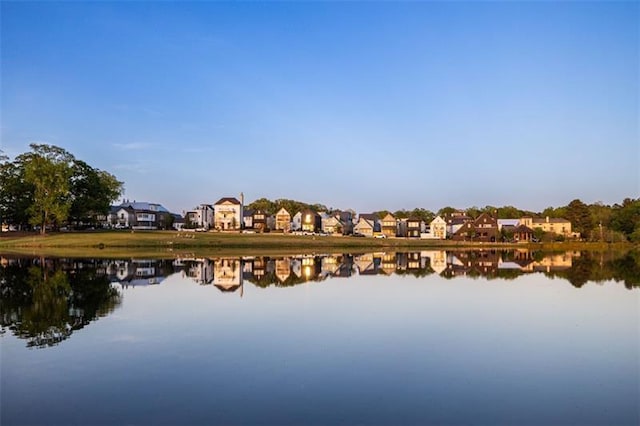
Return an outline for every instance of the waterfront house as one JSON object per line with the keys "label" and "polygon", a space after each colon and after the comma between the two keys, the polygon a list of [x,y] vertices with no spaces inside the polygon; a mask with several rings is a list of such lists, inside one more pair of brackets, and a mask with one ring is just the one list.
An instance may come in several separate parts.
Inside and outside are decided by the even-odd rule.
{"label": "waterfront house", "polygon": [[289,232],[291,229],[291,216],[289,212],[285,208],[281,208],[276,214],[275,219],[275,230],[282,231],[285,233]]}
{"label": "waterfront house", "polygon": [[562,218],[552,218],[548,217],[540,218],[524,217],[520,219],[520,224],[534,230],[538,228],[542,229],[545,232],[553,233],[567,237],[572,237],[572,225],[570,221]]}
{"label": "waterfront house", "polygon": [[306,209],[301,212],[301,228],[303,232],[318,232],[321,227],[321,218],[319,214],[310,209]]}
{"label": "waterfront house", "polygon": [[[223,197],[214,204],[214,225],[217,230],[222,230],[227,231],[234,230],[239,231],[243,226],[243,220],[244,216],[243,211],[243,202],[233,197]],[[241,194],[241,200],[243,197]]]}
{"label": "waterfront house", "polygon": [[302,214],[301,212],[297,212],[292,218],[291,223],[291,230],[294,231],[300,231],[302,228]]}
{"label": "waterfront house", "polygon": [[473,221],[466,221],[452,236],[452,240],[463,241],[486,242],[496,242],[498,239],[499,232],[496,218],[495,218],[487,213],[483,213]]}
{"label": "waterfront house", "polygon": [[354,227],[353,231],[355,235],[363,235],[367,237],[373,237],[375,230],[376,224],[370,219],[365,218],[361,213],[358,221]]}
{"label": "waterfront house", "polygon": [[422,220],[418,218],[413,217],[406,220],[406,236],[410,238],[419,238],[421,234],[422,230],[423,224]]}
{"label": "waterfront house", "polygon": [[398,234],[398,223],[396,217],[390,213],[388,213],[382,218],[381,227],[382,233],[387,237],[396,237]]}
{"label": "waterfront house", "polygon": [[185,212],[185,221],[190,228],[197,228],[201,229],[208,230],[213,227],[214,222],[213,219],[214,213],[214,209],[212,205],[208,204],[201,204],[193,209]]}
{"label": "waterfront house", "polygon": [[146,230],[171,229],[174,216],[166,208],[159,204],[146,202],[132,202],[126,201],[117,206],[110,207],[110,213],[107,219],[110,225],[116,228],[129,228],[137,230]]}

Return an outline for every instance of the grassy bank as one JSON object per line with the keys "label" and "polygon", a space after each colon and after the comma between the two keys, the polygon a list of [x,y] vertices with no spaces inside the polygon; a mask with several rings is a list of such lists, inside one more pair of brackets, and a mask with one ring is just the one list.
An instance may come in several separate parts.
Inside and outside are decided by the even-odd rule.
{"label": "grassy bank", "polygon": [[386,250],[407,251],[415,249],[435,249],[526,248],[538,250],[605,250],[630,248],[627,244],[586,243],[580,242],[524,244],[478,243],[397,238],[384,239],[370,238],[316,236],[300,236],[277,234],[202,233],[167,231],[96,231],[86,232],[53,233],[43,236],[34,234],[14,236],[6,233],[0,239],[0,253],[74,257],[78,256],[97,257],[141,256],[172,257],[185,254],[208,255],[236,254],[240,255],[261,254],[300,254],[322,252],[345,252]]}

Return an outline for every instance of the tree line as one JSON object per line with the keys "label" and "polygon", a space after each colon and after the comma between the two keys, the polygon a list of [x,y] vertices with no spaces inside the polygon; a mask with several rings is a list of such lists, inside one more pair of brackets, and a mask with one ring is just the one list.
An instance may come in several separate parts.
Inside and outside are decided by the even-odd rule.
{"label": "tree line", "polygon": [[[555,207],[548,207],[540,212],[520,209],[509,205],[500,207],[488,205],[482,208],[474,206],[465,209],[461,209],[449,206],[444,207],[435,212],[419,207],[410,210],[404,209],[394,211],[390,210],[381,210],[372,212],[381,219],[389,213],[400,219],[409,218],[417,218],[429,223],[438,215],[442,217],[461,210],[465,211],[466,215],[474,219],[483,213],[487,213],[499,219],[518,219],[523,217],[546,218],[544,217],[561,218],[571,221],[574,232],[580,233],[582,239],[592,241],[615,242],[627,241],[640,242],[640,199],[625,198],[621,203],[608,205],[598,202],[591,204],[587,204],[578,199],[573,200],[565,206]],[[307,209],[317,212],[326,212],[330,214],[341,210],[328,207],[320,203],[307,203],[299,201],[286,199],[279,199],[272,201],[266,198],[261,198],[249,204],[246,208],[263,210],[268,214],[274,214],[283,207],[291,214]]]}
{"label": "tree line", "polygon": [[30,144],[30,151],[19,155],[12,161],[0,152],[0,223],[8,223],[23,229],[35,228],[44,234],[47,228],[58,228],[64,224],[79,228],[85,226],[96,226],[99,216],[108,214],[111,203],[119,197],[123,190],[123,184],[113,175],[105,171],[94,168],[85,162],[75,158],[72,154],[60,147],[44,144]]}

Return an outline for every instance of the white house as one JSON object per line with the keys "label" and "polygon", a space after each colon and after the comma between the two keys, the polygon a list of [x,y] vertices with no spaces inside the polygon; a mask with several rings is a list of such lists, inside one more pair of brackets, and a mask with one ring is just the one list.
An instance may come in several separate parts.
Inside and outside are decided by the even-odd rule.
{"label": "white house", "polygon": [[446,239],[447,233],[447,223],[442,217],[438,216],[430,222],[429,230],[428,233],[424,234],[424,238],[433,239],[438,239],[442,240]]}
{"label": "white house", "polygon": [[372,237],[374,233],[375,224],[371,221],[361,216],[355,226],[353,230],[354,234],[360,234],[368,237]]}
{"label": "white house", "polygon": [[208,204],[201,204],[201,205],[185,213],[185,219],[193,226],[197,228],[202,228],[207,230],[213,227],[214,223],[214,207]]}
{"label": "white house", "polygon": [[303,213],[299,212],[293,216],[291,223],[291,230],[294,231],[300,231],[302,228],[302,214]]}
{"label": "white house", "polygon": [[[233,197],[223,197],[214,204],[214,227],[219,230],[240,230],[243,225],[243,202],[237,199]],[[243,199],[242,193],[241,195],[241,200]]]}

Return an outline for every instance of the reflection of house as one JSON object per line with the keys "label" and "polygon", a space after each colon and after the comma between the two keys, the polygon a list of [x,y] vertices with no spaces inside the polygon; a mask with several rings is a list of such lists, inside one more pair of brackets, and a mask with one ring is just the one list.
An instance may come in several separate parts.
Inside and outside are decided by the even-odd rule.
{"label": "reflection of house", "polygon": [[[243,203],[235,198],[231,197],[225,197],[217,201],[214,205],[214,220],[215,228],[219,230],[240,230],[243,225]],[[243,197],[241,194],[241,200]]]}
{"label": "reflection of house", "polygon": [[280,282],[284,282],[288,279],[291,274],[291,262],[289,258],[279,259],[275,260],[275,274]]}
{"label": "reflection of house", "polygon": [[547,272],[564,270],[572,267],[573,262],[573,258],[581,256],[579,252],[563,252],[565,253],[548,254],[538,261],[534,261],[531,265],[532,270],[538,272]]}
{"label": "reflection of house", "polygon": [[275,229],[280,230],[286,233],[291,230],[291,216],[289,212],[285,208],[281,208],[276,214],[275,219]]}
{"label": "reflection of house", "polygon": [[195,261],[191,264],[186,272],[187,276],[196,282],[200,284],[208,284],[212,282],[213,278],[213,267],[212,262],[208,259],[203,259]]}
{"label": "reflection of house", "polygon": [[133,286],[131,287],[140,286],[155,285],[159,284],[164,280],[164,276],[158,266],[158,261],[154,260],[134,259],[136,260],[125,261],[119,260],[111,262],[107,267],[107,271],[111,278],[112,282],[116,282],[120,284],[124,287]]}
{"label": "reflection of house", "polygon": [[520,224],[524,225],[532,229],[540,228],[545,232],[550,232],[568,237],[572,235],[572,225],[570,221],[560,218],[551,218],[547,216],[546,218],[538,218],[524,217],[520,219]]}
{"label": "reflection of house", "polygon": [[422,252],[422,257],[428,257],[431,269],[438,274],[442,274],[442,272],[446,269],[447,265],[447,255],[446,251],[442,250],[435,250],[431,251],[426,251]]}
{"label": "reflection of house", "polygon": [[381,261],[381,257],[375,257],[373,253],[366,253],[361,255],[356,256],[354,260],[356,266],[358,270],[359,275],[375,275],[379,273],[379,269]]}
{"label": "reflection of house", "polygon": [[382,255],[381,262],[381,269],[385,274],[390,275],[394,273],[396,269],[397,260],[396,257],[396,252],[386,252]]}
{"label": "reflection of house", "polygon": [[421,256],[420,252],[411,252],[407,253],[407,268],[411,270],[418,270],[422,268]]}
{"label": "reflection of house", "polygon": [[320,274],[321,270],[321,264],[320,259],[316,259],[315,257],[304,257],[301,259],[302,269],[302,275],[303,279],[307,281],[316,278]]}
{"label": "reflection of house", "polygon": [[240,259],[232,258],[234,259],[226,258],[224,259],[218,259],[214,260],[214,275],[213,282],[215,286],[224,292],[235,292],[242,284],[241,262]]}

